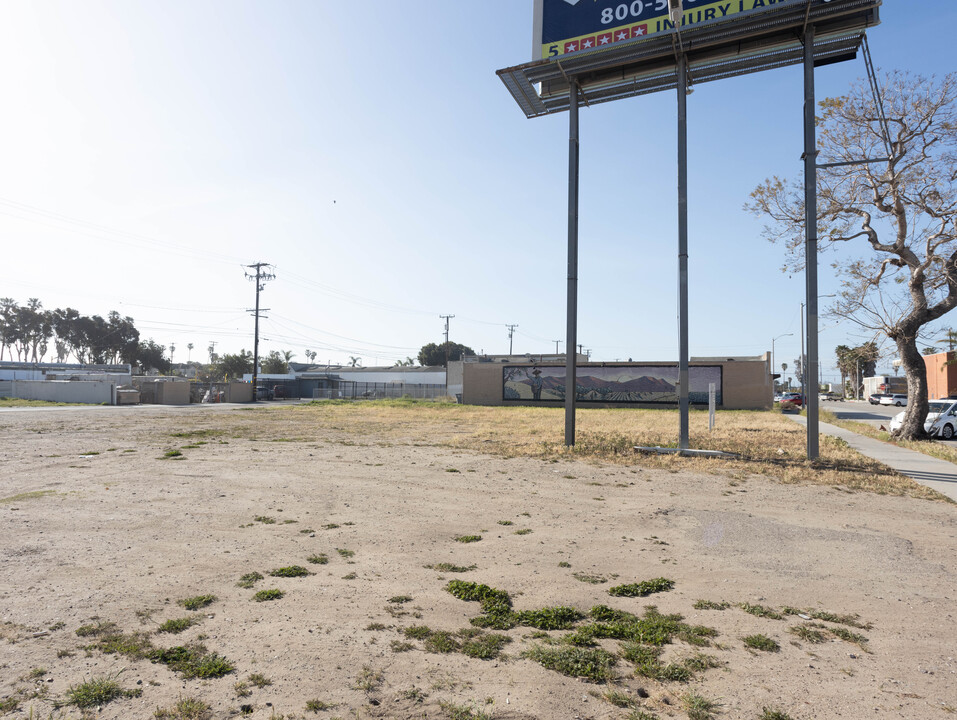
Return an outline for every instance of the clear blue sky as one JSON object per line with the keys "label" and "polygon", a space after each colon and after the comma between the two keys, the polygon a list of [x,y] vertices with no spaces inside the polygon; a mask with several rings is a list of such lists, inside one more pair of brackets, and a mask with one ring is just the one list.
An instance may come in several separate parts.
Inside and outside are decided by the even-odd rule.
{"label": "clear blue sky", "polygon": [[[550,352],[565,335],[567,115],[525,120],[494,71],[531,59],[532,0],[248,1],[169,0],[162,2],[73,0],[0,3],[0,238],[0,295],[103,315],[114,309],[134,318],[144,337],[177,348],[174,360],[203,358],[212,339],[219,353],[252,348],[253,285],[244,278],[242,265],[259,261],[274,263],[276,276],[263,292],[262,350],[316,350],[319,360],[390,364],[443,337],[441,314],[452,314],[451,339],[492,354],[508,351],[507,323],[516,323],[515,352]],[[760,238],[761,223],[741,209],[751,190],[768,175],[801,177],[803,77],[799,67],[699,86],[689,99],[691,352],[695,356],[760,354],[777,335],[776,364],[798,357],[803,278],[782,273],[783,251]],[[579,339],[596,359],[675,360],[677,356],[676,161],[674,92],[591,107],[582,111]],[[878,67],[931,74],[953,70],[952,28],[957,26],[957,2],[941,0],[912,3],[888,0],[869,41]],[[821,342],[825,379],[835,379],[833,346],[863,342],[853,327],[823,320]],[[818,98],[838,94],[865,71],[861,60],[818,70]],[[821,294],[838,290],[827,261],[821,263]]]}

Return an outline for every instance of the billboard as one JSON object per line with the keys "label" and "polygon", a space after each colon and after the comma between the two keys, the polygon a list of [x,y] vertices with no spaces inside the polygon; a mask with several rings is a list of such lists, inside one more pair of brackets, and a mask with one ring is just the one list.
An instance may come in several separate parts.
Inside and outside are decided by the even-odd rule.
{"label": "billboard", "polygon": [[[669,18],[668,0],[536,0],[534,53],[533,60],[555,58],[571,53],[607,48],[674,30],[674,25]],[[684,11],[680,27],[696,26],[725,19],[744,12],[799,2],[804,0],[682,0]]]}
{"label": "billboard", "polygon": [[[678,366],[629,365],[627,366],[581,367],[576,369],[577,400],[585,402],[613,403],[653,403],[674,404],[678,403]],[[533,401],[548,401],[563,402],[565,398],[566,366],[503,366],[503,400],[524,402]],[[722,366],[691,366],[689,370],[689,399],[692,404],[708,405],[709,383],[716,385],[716,404],[722,405]]]}

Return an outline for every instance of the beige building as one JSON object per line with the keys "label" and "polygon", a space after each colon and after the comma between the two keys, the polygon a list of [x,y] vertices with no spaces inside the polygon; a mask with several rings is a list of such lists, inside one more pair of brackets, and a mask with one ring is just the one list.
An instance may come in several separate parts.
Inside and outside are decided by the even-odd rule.
{"label": "beige building", "polygon": [[[468,358],[449,368],[450,387],[460,370],[463,404],[503,406],[512,405],[559,406],[564,402],[564,363],[554,361],[558,358],[547,357],[538,362],[521,357],[491,358]],[[638,363],[632,362],[604,363],[578,362],[577,367],[578,405],[582,407],[657,407],[677,404],[677,367],[675,363],[659,362]],[[760,356],[692,358],[690,362],[690,397],[693,406],[707,407],[709,385],[715,384],[717,406],[726,409],[771,409],[773,402],[769,352]]]}

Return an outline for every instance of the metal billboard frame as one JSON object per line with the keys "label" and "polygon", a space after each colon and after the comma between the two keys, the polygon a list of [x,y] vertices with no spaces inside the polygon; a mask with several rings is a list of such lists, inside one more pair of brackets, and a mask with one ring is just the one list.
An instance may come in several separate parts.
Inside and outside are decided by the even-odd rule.
{"label": "metal billboard frame", "polygon": [[[798,64],[804,65],[804,150],[807,259],[806,279],[809,376],[818,377],[817,211],[816,148],[814,68],[855,58],[869,28],[880,24],[879,9],[883,0],[779,0],[774,6],[744,11],[725,19],[673,30],[600,48],[551,57],[495,71],[528,119],[569,111],[568,250],[566,347],[577,346],[578,205],[579,186],[579,107],[673,89],[677,90],[678,159],[679,361],[679,449],[689,448],[688,368],[689,364],[688,305],[687,93],[691,83],[697,84]],[[819,456],[818,393],[807,393],[807,454],[810,460]],[[565,399],[565,445],[575,444],[575,393]],[[575,356],[567,353],[566,378],[575,383]],[[542,19],[543,0],[535,0],[536,33]]]}

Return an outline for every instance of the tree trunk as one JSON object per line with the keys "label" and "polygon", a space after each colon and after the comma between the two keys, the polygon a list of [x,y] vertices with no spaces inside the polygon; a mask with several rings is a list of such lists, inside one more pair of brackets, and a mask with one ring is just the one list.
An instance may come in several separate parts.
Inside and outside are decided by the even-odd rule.
{"label": "tree trunk", "polygon": [[915,336],[897,338],[896,342],[907,380],[908,393],[907,408],[903,423],[897,435],[900,439],[925,439],[927,436],[924,429],[924,424],[928,411],[928,395],[927,388],[926,367],[923,357],[919,352]]}

